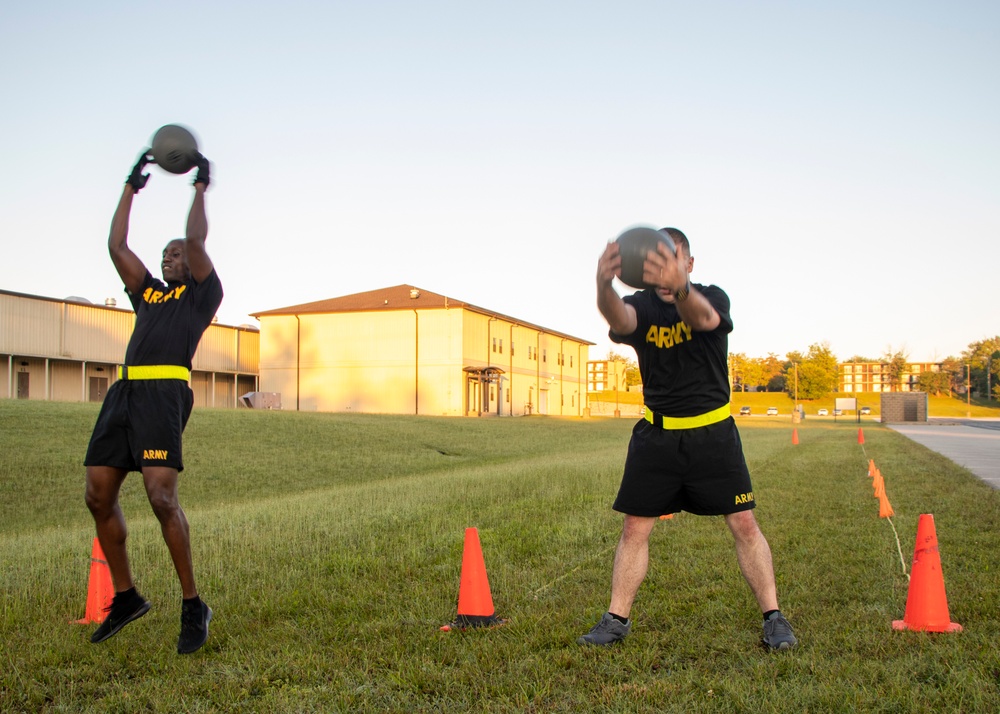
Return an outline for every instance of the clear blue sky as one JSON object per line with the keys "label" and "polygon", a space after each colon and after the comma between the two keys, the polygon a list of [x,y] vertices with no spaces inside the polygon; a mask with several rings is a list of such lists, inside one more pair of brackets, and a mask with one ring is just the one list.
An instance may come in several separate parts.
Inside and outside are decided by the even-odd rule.
{"label": "clear blue sky", "polygon": [[[227,292],[219,317],[226,324],[253,323],[248,313],[407,283],[595,342],[595,358],[611,347],[593,297],[596,262],[605,242],[633,223],[677,226],[692,239],[696,281],[720,285],[731,295],[735,325],[730,349],[755,356],[799,350],[825,340],[840,359],[902,349],[914,360],[941,359],[1000,331],[1000,4],[994,2],[492,2],[291,2],[15,3],[0,9],[0,120],[4,149],[0,186],[0,288],[51,297],[124,298],[105,248],[110,219],[131,165],[158,126],[176,121],[194,128],[215,170],[209,196],[209,248]],[[130,244],[155,274],[165,241],[183,234],[191,181],[156,170],[134,205]]]}

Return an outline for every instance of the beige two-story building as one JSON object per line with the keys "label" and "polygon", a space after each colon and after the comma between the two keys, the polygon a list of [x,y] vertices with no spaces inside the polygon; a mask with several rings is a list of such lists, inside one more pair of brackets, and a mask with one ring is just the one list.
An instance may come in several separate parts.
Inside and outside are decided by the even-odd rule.
{"label": "beige two-story building", "polygon": [[464,416],[516,416],[534,414],[582,416],[586,407],[588,350],[594,343],[410,285],[396,286],[255,313],[261,331],[260,391],[279,393],[283,410]]}

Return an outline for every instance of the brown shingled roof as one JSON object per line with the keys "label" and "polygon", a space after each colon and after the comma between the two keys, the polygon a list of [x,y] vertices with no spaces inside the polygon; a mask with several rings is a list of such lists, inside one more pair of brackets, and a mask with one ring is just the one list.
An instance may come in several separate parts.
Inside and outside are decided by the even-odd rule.
{"label": "brown shingled roof", "polygon": [[442,295],[406,284],[307,303],[253,313],[250,315],[256,318],[271,316],[374,311],[463,308],[474,312],[505,320],[554,335],[590,345],[594,343],[563,333],[552,330]]}

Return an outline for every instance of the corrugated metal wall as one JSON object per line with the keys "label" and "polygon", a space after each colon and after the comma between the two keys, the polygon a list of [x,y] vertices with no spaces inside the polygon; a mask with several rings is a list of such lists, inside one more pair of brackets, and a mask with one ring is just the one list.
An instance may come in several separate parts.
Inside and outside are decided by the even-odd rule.
{"label": "corrugated metal wall", "polygon": [[[115,368],[123,359],[134,325],[134,314],[128,310],[0,291],[0,397],[17,397],[19,390],[30,399],[66,401],[100,401],[116,375]],[[194,356],[192,382],[196,406],[237,407],[240,394],[255,390],[260,353],[260,334],[254,329],[213,324],[208,328]]]}

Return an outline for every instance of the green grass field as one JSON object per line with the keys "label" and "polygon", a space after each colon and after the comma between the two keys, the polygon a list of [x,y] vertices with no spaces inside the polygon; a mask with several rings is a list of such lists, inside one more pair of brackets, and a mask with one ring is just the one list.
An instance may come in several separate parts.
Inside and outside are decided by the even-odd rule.
{"label": "green grass field", "polygon": [[[216,610],[208,644],[193,656],[176,655],[180,590],[138,477],[130,476],[123,491],[133,569],[139,589],[154,603],[151,612],[102,645],[89,644],[90,627],[69,623],[84,614],[93,526],[83,502],[83,455],[96,413],[95,405],[0,401],[0,712],[409,712],[644,712],[997,712],[1000,708],[1000,495],[954,464],[874,422],[865,424],[865,445],[858,445],[856,423],[810,420],[798,426],[799,445],[793,446],[788,418],[739,420],[758,501],[757,516],[773,550],[782,605],[801,641],[796,651],[774,655],[759,648],[760,616],[737,568],[730,536],[721,519],[681,515],[658,524],[651,541],[651,568],[632,612],[636,623],[629,639],[610,649],[579,648],[574,642],[607,608],[611,561],[621,521],[611,510],[632,423],[629,419],[459,419],[197,409],[187,429],[181,497],[191,525],[196,568],[203,597]],[[934,513],[951,618],[965,627],[956,634],[894,632],[890,621],[904,617],[917,521],[920,513]],[[510,622],[496,629],[440,632],[456,615],[464,530],[477,526],[497,614]],[[866,469],[869,457],[880,467],[896,517],[881,520]]]}

